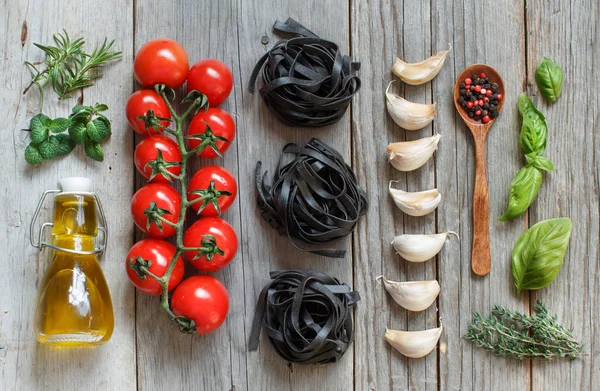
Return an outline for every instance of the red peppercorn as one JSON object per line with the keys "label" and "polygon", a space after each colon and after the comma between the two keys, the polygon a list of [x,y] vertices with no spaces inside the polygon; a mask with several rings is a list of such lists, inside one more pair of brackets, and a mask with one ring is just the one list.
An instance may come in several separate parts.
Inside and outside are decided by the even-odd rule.
{"label": "red peppercorn", "polygon": [[484,102],[483,98],[482,100],[481,98],[478,102],[479,107],[480,106],[483,106]]}
{"label": "red peppercorn", "polygon": [[477,110],[476,112],[475,110],[475,115],[479,115],[477,116],[481,115],[482,111],[481,110]]}
{"label": "red peppercorn", "polygon": [[499,101],[502,100],[503,96],[501,93],[498,93],[497,96],[497,98]]}
{"label": "red peppercorn", "polygon": [[472,83],[472,79],[470,78],[466,78],[464,81],[466,85],[468,85]]}
{"label": "red peppercorn", "polygon": [[467,101],[467,106],[468,108],[472,108],[473,106],[473,102],[469,101],[468,103]]}
{"label": "red peppercorn", "polygon": [[485,95],[487,92],[488,91],[484,88],[482,88],[480,92],[481,94]]}
{"label": "red peppercorn", "polygon": [[486,93],[484,93],[488,96],[492,95],[493,93],[493,91],[491,90],[486,90]]}
{"label": "red peppercorn", "polygon": [[486,98],[485,96],[483,100],[485,100],[483,101],[487,103],[487,101],[488,103],[490,99],[486,96]]}
{"label": "red peppercorn", "polygon": [[482,87],[480,85],[476,85],[475,87],[475,91],[479,93],[480,91],[481,93]]}
{"label": "red peppercorn", "polygon": [[491,120],[490,119],[489,115],[487,115],[483,117],[482,120],[483,123],[487,123]]}
{"label": "red peppercorn", "polygon": [[486,74],[483,72],[479,74],[480,78],[486,78]]}

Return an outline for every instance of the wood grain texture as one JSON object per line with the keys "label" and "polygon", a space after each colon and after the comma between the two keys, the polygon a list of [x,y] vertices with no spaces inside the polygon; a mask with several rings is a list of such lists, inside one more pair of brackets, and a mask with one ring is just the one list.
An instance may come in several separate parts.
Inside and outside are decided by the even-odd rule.
{"label": "wood grain texture", "polygon": [[[132,142],[121,110],[131,89],[132,43],[133,14],[131,6],[123,3],[118,10],[111,4],[84,0],[65,12],[62,1],[14,1],[0,3],[0,34],[3,38],[0,48],[0,114],[4,120],[0,137],[0,143],[4,146],[1,158],[2,206],[0,213],[1,247],[0,263],[3,273],[0,279],[0,390],[51,390],[112,389],[134,390],[136,386],[133,289],[123,277],[122,257],[132,242],[133,231],[130,222],[118,218],[129,205],[128,196],[133,190],[133,169],[131,163]],[[85,176],[93,179],[109,220],[111,240],[101,263],[111,292],[115,316],[115,330],[110,341],[98,348],[68,350],[52,348],[37,343],[34,335],[33,324],[34,309],[40,283],[48,265],[48,250],[40,253],[29,244],[28,229],[36,205],[44,190],[56,188],[58,179],[68,176]],[[74,37],[85,36],[88,50],[106,37],[116,39],[115,47],[124,52],[124,58],[106,67],[96,86],[86,89],[84,104],[105,103],[111,108],[107,113],[113,123],[113,135],[105,145],[105,161],[99,164],[86,157],[80,146],[67,157],[30,167],[24,160],[23,151],[29,140],[28,133],[21,130],[28,127],[30,118],[39,112],[39,96],[34,87],[25,97],[21,93],[31,80],[23,61],[44,61],[43,53],[32,43],[52,44],[52,34],[60,32],[63,27]],[[43,112],[51,116],[67,116],[76,103],[74,99],[58,102],[55,94],[48,85]],[[46,222],[51,217],[52,202],[48,200],[41,216]],[[22,31],[26,22],[27,32]]]}
{"label": "wood grain texture", "polygon": [[[598,123],[600,108],[598,83],[585,83],[575,86],[582,75],[591,80],[598,80],[600,55],[598,24],[600,20],[598,2],[584,1],[573,4],[556,1],[528,1],[527,13],[528,93],[546,118],[548,129],[546,156],[554,162],[557,171],[545,175],[537,199],[529,210],[530,225],[549,218],[560,217],[572,217],[573,231],[562,269],[550,287],[531,293],[532,305],[536,299],[542,300],[566,327],[572,327],[574,336],[583,343],[585,356],[572,362],[560,361],[549,363],[534,362],[532,369],[532,390],[564,389],[583,390],[598,389],[600,378],[600,352],[598,319],[600,312],[599,289],[600,255],[598,251],[600,198],[599,194],[600,150]],[[535,70],[543,55],[551,58],[562,67],[564,74],[563,93],[556,103],[548,103],[541,95],[535,81]],[[583,109],[584,115],[578,114]]]}

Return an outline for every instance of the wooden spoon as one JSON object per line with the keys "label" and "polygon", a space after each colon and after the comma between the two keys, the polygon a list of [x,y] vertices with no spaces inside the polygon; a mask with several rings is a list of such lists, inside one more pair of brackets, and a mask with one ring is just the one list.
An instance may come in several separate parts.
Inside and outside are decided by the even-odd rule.
{"label": "wooden spoon", "polygon": [[[469,117],[466,111],[458,102],[461,82],[475,74],[485,73],[492,83],[497,83],[501,93],[505,96],[505,91],[502,78],[494,68],[484,64],[474,64],[463,70],[456,81],[454,89],[454,103],[460,115],[473,135],[475,146],[475,179],[473,199],[473,233],[472,256],[472,269],[475,274],[482,276],[487,275],[491,268],[491,257],[489,239],[489,198],[486,174],[485,149],[485,144],[488,132],[495,119],[491,119],[486,125]],[[504,99],[502,99],[497,106],[498,114],[502,110]]]}

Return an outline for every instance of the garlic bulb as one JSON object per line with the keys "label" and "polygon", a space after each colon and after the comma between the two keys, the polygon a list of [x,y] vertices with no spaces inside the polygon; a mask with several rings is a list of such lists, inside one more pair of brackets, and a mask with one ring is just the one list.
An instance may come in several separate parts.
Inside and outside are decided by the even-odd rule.
{"label": "garlic bulb", "polygon": [[450,231],[443,233],[426,235],[412,234],[407,234],[396,236],[392,242],[392,244],[399,255],[406,260],[412,262],[423,262],[432,258],[439,253],[445,242],[449,233],[458,236],[455,232]]}
{"label": "garlic bulb", "polygon": [[419,281],[399,282],[387,280],[384,276],[377,277],[377,281],[383,280],[383,284],[388,293],[391,295],[395,302],[407,310],[416,312],[425,310],[435,301],[440,291],[440,287],[438,281],[434,280],[430,281]]}
{"label": "garlic bulb", "polygon": [[442,326],[440,321],[440,327],[421,331],[402,331],[386,329],[385,338],[388,343],[402,354],[411,358],[420,358],[425,356],[431,352],[435,347],[441,335],[442,330]]}
{"label": "garlic bulb", "polygon": [[398,181],[390,181],[389,187],[389,191],[396,205],[405,213],[412,216],[423,216],[428,214],[435,210],[441,201],[441,194],[435,189],[419,192],[406,192],[402,190],[392,188],[391,184]]}
{"label": "garlic bulb", "polygon": [[412,171],[424,165],[431,157],[438,146],[441,137],[438,133],[433,136],[412,141],[390,143],[387,147],[388,159],[394,168],[401,171]]}
{"label": "garlic bulb", "polygon": [[407,130],[418,130],[428,125],[434,119],[435,113],[435,104],[425,104],[413,103],[395,94],[389,92],[389,89],[393,81],[389,83],[385,93],[386,95],[386,103],[388,112],[396,124]]}
{"label": "garlic bulb", "polygon": [[441,51],[421,62],[415,63],[407,63],[397,58],[392,68],[393,73],[407,84],[413,85],[417,85],[425,83],[433,79],[440,71],[451,48],[451,47],[447,50]]}

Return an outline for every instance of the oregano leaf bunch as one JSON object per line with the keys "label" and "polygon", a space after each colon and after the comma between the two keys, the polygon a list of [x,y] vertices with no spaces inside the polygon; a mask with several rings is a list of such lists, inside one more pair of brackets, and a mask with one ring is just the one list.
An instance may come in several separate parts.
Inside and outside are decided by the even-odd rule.
{"label": "oregano leaf bunch", "polygon": [[41,113],[31,118],[30,123],[30,143],[26,148],[24,154],[26,162],[30,164],[39,164],[46,160],[54,159],[68,154],[79,144],[84,145],[84,150],[87,156],[97,161],[103,161],[104,155],[100,142],[108,139],[111,135],[111,122],[102,112],[109,110],[105,104],[97,104],[93,106],[75,106],[67,119],[61,117],[53,119]]}

